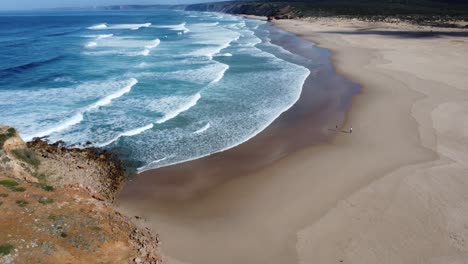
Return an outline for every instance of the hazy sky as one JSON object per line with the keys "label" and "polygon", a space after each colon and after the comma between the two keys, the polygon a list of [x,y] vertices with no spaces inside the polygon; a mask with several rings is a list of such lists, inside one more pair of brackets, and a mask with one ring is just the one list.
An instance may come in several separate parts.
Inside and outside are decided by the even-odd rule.
{"label": "hazy sky", "polygon": [[30,9],[39,8],[62,7],[89,6],[98,6],[118,4],[174,4],[189,3],[210,2],[214,2],[217,0],[0,0],[0,9],[5,10],[5,9],[9,10]]}

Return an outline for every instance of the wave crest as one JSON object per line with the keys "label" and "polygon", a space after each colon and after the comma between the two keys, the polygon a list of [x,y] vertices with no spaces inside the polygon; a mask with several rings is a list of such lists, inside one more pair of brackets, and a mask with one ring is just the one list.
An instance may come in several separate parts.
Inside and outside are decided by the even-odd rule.
{"label": "wave crest", "polygon": [[199,129],[192,133],[195,134],[199,134],[209,129],[211,125],[210,125],[209,121],[208,123],[203,126],[203,127]]}
{"label": "wave crest", "polygon": [[182,31],[183,33],[187,33],[191,31],[186,27],[186,24],[188,23],[184,22],[183,23],[176,25],[166,25],[154,26],[157,28],[164,28],[169,29],[175,31]]}
{"label": "wave crest", "polygon": [[149,23],[137,24],[115,24],[111,25],[111,24],[102,23],[87,28],[87,29],[92,30],[97,30],[116,29],[124,29],[137,30],[141,28],[148,27],[149,27],[153,24]]}
{"label": "wave crest", "polygon": [[148,48],[146,49],[151,49],[155,48],[159,46],[161,42],[160,39],[156,39],[152,41],[151,44],[150,44],[144,47]]}
{"label": "wave crest", "polygon": [[149,125],[131,130],[123,132],[117,135],[117,136],[110,140],[106,142],[99,144],[96,145],[99,147],[103,147],[109,145],[118,140],[122,137],[128,137],[137,135],[142,133],[148,130],[153,128],[154,126],[153,124],[149,124]]}
{"label": "wave crest", "polygon": [[191,97],[190,97],[188,101],[184,104],[178,107],[178,108],[168,112],[160,119],[156,121],[157,124],[161,124],[166,122],[176,117],[182,113],[188,110],[197,104],[198,101],[201,97],[201,95],[202,94],[198,93]]}
{"label": "wave crest", "polygon": [[95,42],[90,42],[86,44],[85,47],[88,48],[92,48],[97,46],[97,43]]}
{"label": "wave crest", "polygon": [[102,24],[98,24],[93,26],[91,26],[86,29],[95,30],[101,30],[106,29],[108,28],[107,24],[103,23],[100,23]]}
{"label": "wave crest", "polygon": [[80,123],[84,118],[84,113],[95,110],[103,106],[110,104],[114,99],[118,98],[131,91],[132,87],[138,83],[137,79],[132,78],[128,80],[126,85],[121,89],[101,99],[96,102],[81,109],[70,118],[62,122],[56,126],[46,130],[40,132],[33,135],[26,135],[23,137],[27,140],[31,140],[34,137],[42,137],[50,135],[50,134],[62,131]]}

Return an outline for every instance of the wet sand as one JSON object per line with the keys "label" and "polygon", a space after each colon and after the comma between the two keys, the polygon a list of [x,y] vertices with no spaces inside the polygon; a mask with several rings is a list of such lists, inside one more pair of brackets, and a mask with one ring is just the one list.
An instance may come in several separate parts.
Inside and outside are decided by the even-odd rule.
{"label": "wet sand", "polygon": [[[278,26],[301,35],[332,51],[332,59],[339,73],[363,86],[362,94],[355,96],[343,127],[353,126],[355,132],[334,134],[328,129],[344,118],[341,97],[344,93],[330,81],[319,104],[315,105],[317,86],[306,86],[299,102],[257,137],[231,150],[199,160],[154,171],[140,176],[123,191],[118,208],[129,215],[138,215],[146,218],[139,223],[161,233],[164,253],[172,263],[464,263],[468,261],[468,232],[466,227],[468,196],[468,139],[466,117],[468,110],[468,65],[468,41],[466,32],[436,30],[405,25],[373,24],[351,20],[336,20],[332,18],[312,21],[287,20],[276,22]],[[335,110],[336,117],[326,110],[322,116],[315,111],[324,109]]]}

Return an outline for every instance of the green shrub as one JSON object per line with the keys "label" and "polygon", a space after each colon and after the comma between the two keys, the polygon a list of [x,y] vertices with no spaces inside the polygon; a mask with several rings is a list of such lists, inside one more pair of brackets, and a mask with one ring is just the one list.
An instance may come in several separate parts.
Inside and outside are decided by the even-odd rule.
{"label": "green shrub", "polygon": [[5,134],[0,134],[0,149],[3,148],[4,143],[10,138],[16,135],[16,130],[13,128],[9,128]]}
{"label": "green shrub", "polygon": [[6,187],[13,187],[19,185],[19,183],[15,181],[9,180],[2,180],[1,182],[0,180],[0,185]]}
{"label": "green shrub", "polygon": [[0,197],[4,198],[8,197],[8,194],[6,193],[0,193]]}
{"label": "green shrub", "polygon": [[66,232],[61,232],[60,235],[62,238],[66,238],[68,236]]}
{"label": "green shrub", "polygon": [[44,190],[48,192],[50,192],[54,191],[54,188],[51,186],[44,183],[37,183],[33,184],[33,185]]}
{"label": "green shrub", "polygon": [[18,200],[17,199],[16,204],[21,207],[26,207],[24,206],[28,205],[28,202],[24,200]]}
{"label": "green shrub", "polygon": [[0,207],[3,203],[2,200],[1,202],[0,200]]}
{"label": "green shrub", "polygon": [[17,133],[15,129],[14,128],[10,128],[7,130],[7,134],[5,134],[9,137],[14,137],[16,134]]}
{"label": "green shrub", "polygon": [[44,205],[46,205],[54,203],[54,200],[50,198],[45,197],[41,197],[38,201],[40,203]]}
{"label": "green shrub", "polygon": [[10,244],[1,244],[0,247],[0,256],[3,256],[8,255],[14,250],[14,246]]}
{"label": "green shrub", "polygon": [[26,188],[22,187],[18,187],[14,186],[16,187],[10,187],[9,189],[13,191],[14,192],[22,192],[26,191]]}
{"label": "green shrub", "polygon": [[12,151],[12,153],[13,155],[20,160],[24,161],[24,162],[33,166],[36,168],[40,165],[40,161],[37,157],[34,152],[28,149],[16,149]]}

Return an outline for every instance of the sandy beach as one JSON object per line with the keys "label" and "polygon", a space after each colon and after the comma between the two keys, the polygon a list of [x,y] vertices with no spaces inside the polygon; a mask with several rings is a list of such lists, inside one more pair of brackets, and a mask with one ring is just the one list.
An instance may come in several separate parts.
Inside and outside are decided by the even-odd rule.
{"label": "sandy beach", "polygon": [[[154,175],[140,175],[124,191],[117,208],[126,214],[144,217],[139,223],[161,233],[163,251],[171,263],[441,263],[468,263],[468,125],[466,118],[468,111],[468,31],[418,27],[404,24],[376,24],[351,20],[322,19],[317,20],[284,20],[273,22],[280,28],[297,34],[332,52],[331,60],[339,73],[362,86],[362,93],[354,98],[343,128],[353,127],[353,133],[337,133],[322,143],[308,141],[275,158],[271,155],[259,166],[251,167],[234,177],[229,173],[237,168],[235,163],[224,164],[227,154],[233,161],[244,149],[263,149],[267,141],[276,147],[280,139],[272,141],[267,130],[248,142],[225,153],[158,171],[163,179],[158,181]],[[295,142],[295,133],[308,122],[301,118],[285,136]],[[198,171],[196,184],[188,184],[183,175]],[[205,182],[207,174],[220,180]],[[332,123],[320,122],[322,131]],[[178,199],[167,199],[172,193]],[[212,170],[214,161],[220,165]]]}

